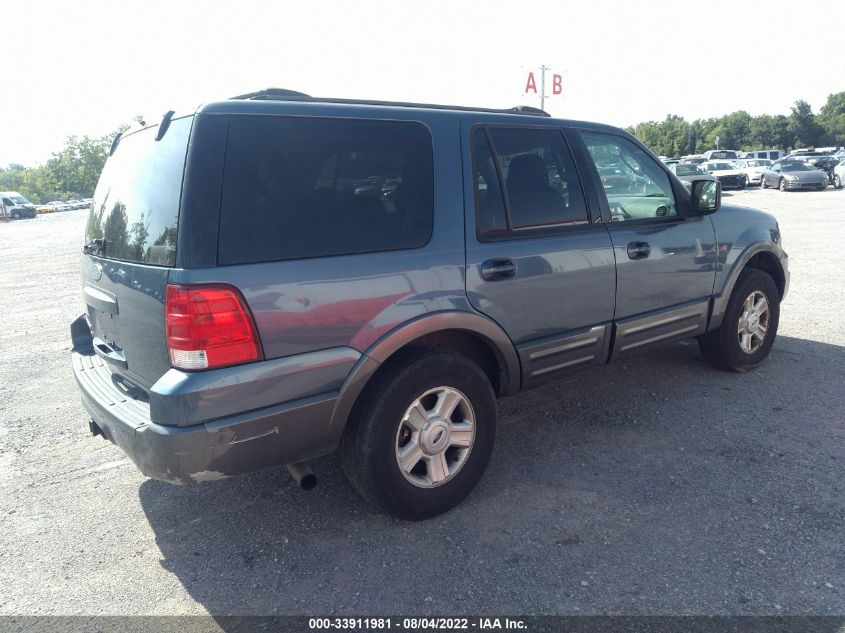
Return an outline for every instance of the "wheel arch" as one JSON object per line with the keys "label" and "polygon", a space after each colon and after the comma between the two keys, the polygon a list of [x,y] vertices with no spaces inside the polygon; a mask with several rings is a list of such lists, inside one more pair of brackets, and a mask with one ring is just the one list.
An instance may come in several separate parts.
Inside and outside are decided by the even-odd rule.
{"label": "wheel arch", "polygon": [[778,289],[779,299],[783,299],[787,290],[787,276],[778,253],[769,246],[762,244],[747,251],[734,266],[727,281],[724,285],[721,293],[714,297],[712,313],[708,330],[715,329],[720,325],[729,300],[735,286],[743,271],[752,268],[764,271],[772,277]]}
{"label": "wheel arch", "polygon": [[464,354],[476,362],[489,377],[497,395],[507,395],[520,390],[521,370],[518,356],[513,343],[501,327],[491,320],[476,313],[464,312],[444,312],[425,316],[396,328],[381,338],[364,353],[345,381],[339,393],[332,416],[331,427],[338,440],[355,403],[382,367],[401,350],[424,347],[454,351]]}

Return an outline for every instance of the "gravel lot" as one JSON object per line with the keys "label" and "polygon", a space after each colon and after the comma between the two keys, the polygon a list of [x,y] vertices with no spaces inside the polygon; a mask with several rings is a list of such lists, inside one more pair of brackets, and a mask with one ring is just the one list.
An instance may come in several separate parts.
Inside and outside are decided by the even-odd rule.
{"label": "gravel lot", "polygon": [[292,487],[285,469],[184,488],[145,479],[115,446],[90,436],[69,365],[69,324],[83,309],[77,272],[84,210],[0,225],[0,287],[5,325],[0,342],[0,614],[564,614],[845,614],[845,254],[845,190],[802,193],[751,190],[725,196],[724,202],[757,207],[777,214],[791,258],[792,286],[782,310],[779,338],[766,365],[748,375],[725,374],[703,365],[694,342],[676,343],[500,401],[500,434],[492,465],[475,493],[453,512],[425,523],[408,523],[369,513],[347,485],[334,457],[313,464],[321,485],[309,494]]}

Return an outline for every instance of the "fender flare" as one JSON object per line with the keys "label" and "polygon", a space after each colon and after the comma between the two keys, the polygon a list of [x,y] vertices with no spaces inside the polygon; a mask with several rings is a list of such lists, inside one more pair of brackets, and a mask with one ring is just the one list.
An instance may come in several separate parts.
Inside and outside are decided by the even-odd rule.
{"label": "fender flare", "polygon": [[475,312],[451,311],[430,314],[404,324],[384,335],[363,354],[346,379],[338,394],[330,425],[331,433],[339,442],[348,417],[356,401],[373,375],[390,356],[409,343],[425,335],[446,330],[463,330],[479,337],[490,346],[497,358],[505,384],[501,395],[509,395],[519,390],[521,378],[521,368],[518,355],[512,341],[501,327],[490,319]]}
{"label": "fender flare", "polygon": [[[759,243],[748,248],[735,262],[719,294],[714,293],[710,322],[708,330],[714,329],[720,326],[726,309],[734,288],[739,277],[751,259],[761,253],[769,253],[775,258],[780,269],[786,279],[786,273],[782,261],[785,254],[772,243]],[[784,287],[784,295],[788,288]]]}

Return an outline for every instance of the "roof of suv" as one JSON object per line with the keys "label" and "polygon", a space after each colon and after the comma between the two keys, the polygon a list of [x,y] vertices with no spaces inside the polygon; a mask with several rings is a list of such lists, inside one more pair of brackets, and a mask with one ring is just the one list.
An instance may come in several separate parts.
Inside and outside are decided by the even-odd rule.
{"label": "roof of suv", "polygon": [[575,126],[618,131],[617,127],[593,122],[553,119],[546,111],[527,106],[516,106],[512,108],[502,109],[419,103],[313,97],[291,90],[273,88],[239,96],[223,101],[210,102],[202,105],[196,110],[196,114],[239,114],[259,112],[270,113],[289,111],[291,104],[317,108],[327,113],[331,112],[368,111],[379,110],[386,114],[417,110],[432,114],[455,115],[463,115],[470,113],[500,115],[507,121],[516,116],[523,124],[530,120],[536,124],[538,120],[552,120]]}

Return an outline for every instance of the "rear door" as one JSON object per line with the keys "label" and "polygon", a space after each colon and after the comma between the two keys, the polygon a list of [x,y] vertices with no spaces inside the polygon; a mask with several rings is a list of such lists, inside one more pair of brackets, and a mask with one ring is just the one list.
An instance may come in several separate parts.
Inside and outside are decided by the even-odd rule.
{"label": "rear door", "polygon": [[82,259],[83,296],[96,351],[116,372],[143,388],[148,388],[169,369],[164,326],[164,300],[169,271],[176,265],[176,237],[186,152],[193,118],[173,119],[162,139],[156,140],[157,126],[123,136],[107,161],[97,186],[86,227]]}
{"label": "rear door", "polygon": [[468,298],[473,307],[499,323],[515,343],[521,358],[524,388],[582,367],[606,362],[614,304],[615,274],[612,244],[594,202],[589,204],[571,152],[561,129],[549,127],[490,125],[464,125],[464,146],[470,148],[467,164],[467,220],[466,243]]}

